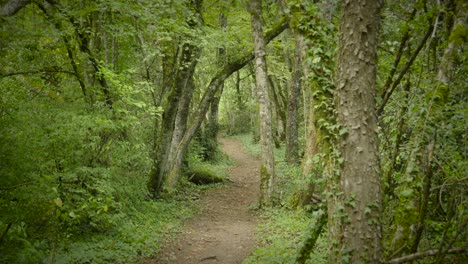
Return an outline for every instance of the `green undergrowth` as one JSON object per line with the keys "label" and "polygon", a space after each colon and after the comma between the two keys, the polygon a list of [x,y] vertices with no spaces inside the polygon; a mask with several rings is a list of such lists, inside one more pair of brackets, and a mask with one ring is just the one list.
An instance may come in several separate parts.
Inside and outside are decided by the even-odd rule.
{"label": "green undergrowth", "polygon": [[245,151],[251,155],[255,156],[256,157],[260,157],[261,155],[261,147],[259,143],[260,142],[254,142],[251,134],[238,134],[231,137],[233,138],[241,141],[243,145]]}
{"label": "green undergrowth", "polygon": [[[303,243],[306,235],[315,226],[316,212],[310,212],[302,210],[291,210],[289,203],[291,197],[300,185],[304,184],[301,179],[301,172],[299,164],[289,164],[284,161],[285,151],[284,145],[279,148],[275,148],[276,190],[275,196],[278,197],[278,203],[276,207],[268,209],[262,210],[260,215],[261,223],[257,230],[257,247],[253,252],[243,263],[248,264],[266,263],[273,264],[296,263],[295,260],[299,250]],[[314,250],[310,256],[306,263],[310,263],[317,264],[326,263],[327,239],[321,235],[318,240]],[[241,141],[246,151],[252,155],[260,158],[261,152],[261,146],[257,143],[253,142],[250,134],[240,134],[232,137]]]}
{"label": "green undergrowth", "polygon": [[[185,221],[199,213],[199,206],[196,201],[202,191],[218,185],[196,185],[188,181],[188,176],[181,179],[177,190],[173,196],[162,199],[154,199],[149,196],[147,189],[147,174],[122,168],[113,167],[107,168],[99,167],[97,168],[82,168],[75,173],[63,174],[59,183],[53,179],[45,179],[37,184],[37,191],[28,195],[19,188],[9,191],[8,195],[13,197],[9,203],[18,204],[17,211],[9,212],[10,217],[0,217],[0,231],[4,231],[9,222],[13,224],[0,245],[0,263],[135,263],[152,257],[161,249],[162,245],[176,236]],[[227,169],[231,163],[226,155],[218,155],[215,161],[207,162],[199,159],[197,150],[191,149],[187,158],[187,167],[194,171],[205,171],[224,178],[228,176]],[[20,219],[20,206],[38,209]],[[0,204],[0,209],[9,204]],[[36,200],[31,195],[37,195]]]}
{"label": "green undergrowth", "polygon": [[[228,168],[233,165],[233,161],[224,153],[220,149],[216,150],[212,160],[205,160],[204,156],[205,148],[195,139],[190,145],[187,157],[187,166],[185,169],[186,178],[195,183],[198,184],[201,189],[211,188],[211,184],[221,183],[229,178]],[[209,181],[206,182],[198,182],[195,178],[204,179]]]}
{"label": "green undergrowth", "polygon": [[[29,226],[24,222],[13,224],[3,244],[0,248],[2,252],[0,259],[0,263],[126,263],[135,261],[139,258],[152,256],[159,250],[165,239],[175,234],[183,222],[194,215],[197,210],[196,204],[184,193],[198,191],[195,186],[186,184],[174,198],[162,200],[153,200],[147,196],[145,184],[147,180],[145,175],[120,171],[109,171],[106,181],[102,181],[99,185],[106,190],[106,198],[95,200],[81,201],[76,198],[75,202],[81,202],[82,206],[72,211],[68,204],[74,201],[65,199],[56,205],[57,209],[51,210],[51,218],[41,226]],[[93,208],[92,204],[98,204],[100,208]],[[42,232],[36,231],[42,228]]]}
{"label": "green undergrowth", "polygon": [[[289,210],[284,208],[274,208],[263,211],[261,215],[261,223],[257,229],[257,247],[246,260],[242,264],[259,264],[257,263],[279,264],[296,263],[295,261],[298,251],[304,240],[307,231],[312,228],[315,222],[314,217],[304,211]],[[306,263],[317,264],[326,263],[326,256],[327,246],[326,239],[321,236],[317,242],[315,249]]]}

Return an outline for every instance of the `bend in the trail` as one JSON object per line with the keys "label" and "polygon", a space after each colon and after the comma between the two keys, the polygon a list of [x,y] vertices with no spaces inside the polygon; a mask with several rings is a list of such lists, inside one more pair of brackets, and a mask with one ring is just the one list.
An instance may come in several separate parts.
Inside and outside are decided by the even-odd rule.
{"label": "bend in the trail", "polygon": [[244,151],[242,145],[238,140],[227,138],[221,140],[223,151],[235,161],[235,165],[230,170],[230,178],[232,182],[223,187],[207,191],[200,200],[202,211],[200,215],[189,221],[183,231],[174,243],[167,245],[153,262],[165,264],[213,263],[234,264],[241,263],[250,253],[254,246],[255,239],[254,234],[257,225],[255,215],[249,210],[250,206],[258,202],[258,192],[259,178],[258,173],[259,161]]}

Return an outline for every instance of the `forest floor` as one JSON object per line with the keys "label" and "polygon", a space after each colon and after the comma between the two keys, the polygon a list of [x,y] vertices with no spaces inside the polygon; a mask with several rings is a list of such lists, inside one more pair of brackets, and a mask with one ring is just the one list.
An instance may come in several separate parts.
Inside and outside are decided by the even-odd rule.
{"label": "forest floor", "polygon": [[222,187],[209,190],[203,193],[200,199],[201,213],[187,223],[182,232],[175,241],[165,246],[151,263],[171,264],[212,263],[234,264],[241,263],[251,252],[255,244],[255,230],[257,226],[257,215],[250,209],[258,204],[259,184],[258,168],[260,163],[258,159],[245,152],[242,144],[239,140],[223,137],[220,141],[224,152],[235,161],[235,165],[229,169],[229,173],[231,182]]}

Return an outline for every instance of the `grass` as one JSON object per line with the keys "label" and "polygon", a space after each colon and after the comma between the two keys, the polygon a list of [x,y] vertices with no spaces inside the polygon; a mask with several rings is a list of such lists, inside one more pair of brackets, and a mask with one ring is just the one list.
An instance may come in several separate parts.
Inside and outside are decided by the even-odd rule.
{"label": "grass", "polygon": [[[296,263],[296,256],[307,232],[315,224],[315,220],[310,214],[300,210],[291,210],[283,208],[273,208],[264,210],[261,214],[261,223],[257,229],[257,247],[248,258],[244,260],[243,264],[257,264],[261,263],[270,264],[281,264]],[[326,238],[321,236],[317,242],[314,252],[311,253],[310,257],[306,263],[317,264],[326,263],[326,257],[327,247]]]}

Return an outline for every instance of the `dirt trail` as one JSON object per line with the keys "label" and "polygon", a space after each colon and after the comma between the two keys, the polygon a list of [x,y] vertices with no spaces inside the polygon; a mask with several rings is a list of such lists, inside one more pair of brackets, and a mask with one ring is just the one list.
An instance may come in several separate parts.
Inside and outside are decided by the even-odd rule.
{"label": "dirt trail", "polygon": [[254,245],[254,232],[257,224],[255,215],[249,210],[249,206],[254,205],[258,202],[258,194],[259,178],[258,173],[259,161],[244,151],[242,145],[238,140],[230,139],[221,139],[222,150],[235,161],[235,165],[230,170],[230,178],[233,182],[223,187],[207,191],[200,200],[202,211],[199,216],[188,222],[182,233],[174,243],[166,246],[152,263],[170,264],[213,263],[233,264],[241,263],[250,253]]}

